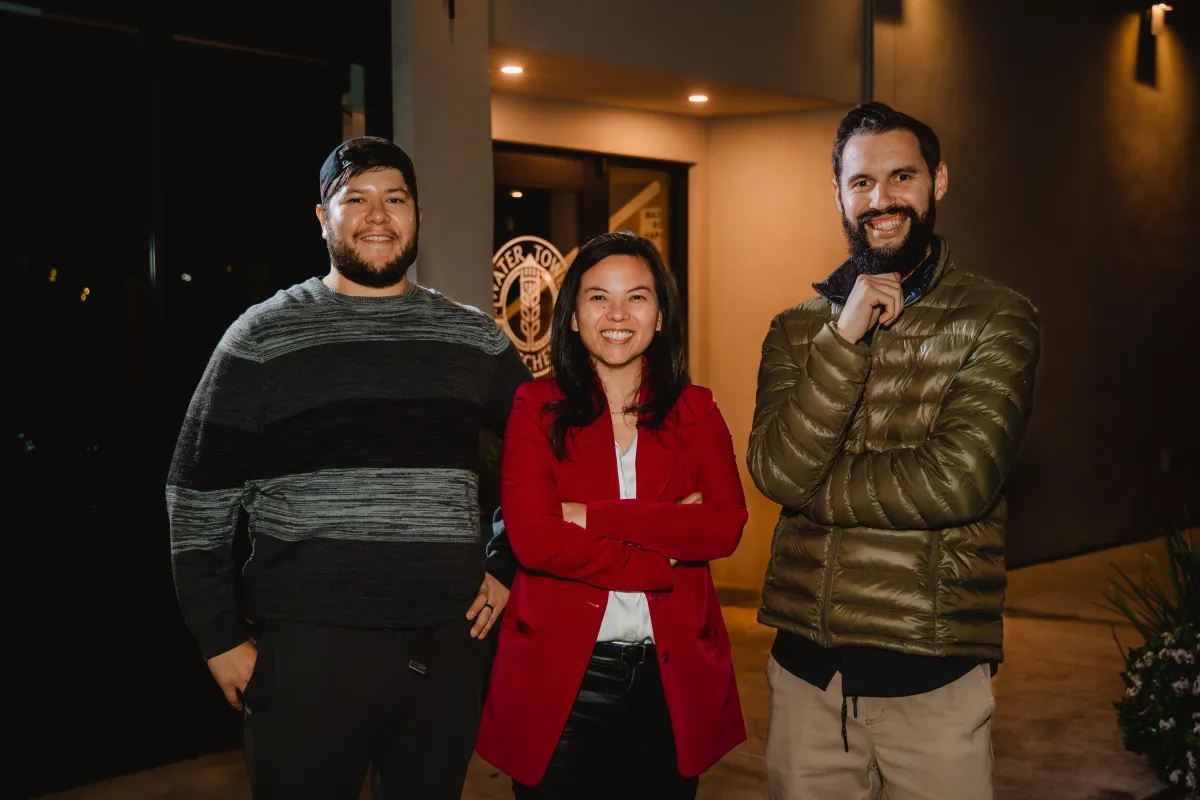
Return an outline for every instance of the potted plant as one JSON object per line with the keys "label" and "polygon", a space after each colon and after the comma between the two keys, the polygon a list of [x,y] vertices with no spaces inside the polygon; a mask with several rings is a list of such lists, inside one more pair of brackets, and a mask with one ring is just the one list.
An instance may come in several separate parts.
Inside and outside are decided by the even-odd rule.
{"label": "potted plant", "polygon": [[1115,566],[1116,576],[1105,598],[1108,604],[1131,622],[1144,641],[1139,647],[1121,648],[1126,666],[1122,676],[1126,687],[1124,695],[1115,705],[1125,748],[1145,757],[1160,779],[1188,797],[1200,797],[1200,589],[1200,555],[1196,551],[1191,530],[1179,525],[1164,534],[1167,556],[1164,564],[1144,554],[1141,572],[1136,580]]}

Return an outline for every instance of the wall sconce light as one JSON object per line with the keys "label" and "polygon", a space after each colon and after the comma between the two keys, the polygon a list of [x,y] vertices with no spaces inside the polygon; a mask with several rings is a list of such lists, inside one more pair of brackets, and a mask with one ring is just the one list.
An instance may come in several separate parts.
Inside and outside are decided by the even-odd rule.
{"label": "wall sconce light", "polygon": [[1158,36],[1162,32],[1164,25],[1166,12],[1173,10],[1173,7],[1165,3],[1157,3],[1150,8],[1150,31],[1152,36]]}

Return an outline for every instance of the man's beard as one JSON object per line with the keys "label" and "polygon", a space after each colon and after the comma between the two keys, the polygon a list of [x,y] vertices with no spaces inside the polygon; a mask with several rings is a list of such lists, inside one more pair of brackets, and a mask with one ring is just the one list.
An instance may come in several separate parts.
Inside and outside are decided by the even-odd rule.
{"label": "man's beard", "polygon": [[408,270],[416,260],[418,249],[418,230],[396,258],[382,265],[372,265],[362,260],[347,242],[330,234],[327,241],[327,245],[332,265],[343,277],[358,285],[374,288],[387,288],[400,283],[405,277]]}
{"label": "man's beard", "polygon": [[[842,224],[849,245],[850,255],[858,273],[875,275],[893,273],[906,276],[922,263],[933,240],[936,214],[935,200],[931,193],[927,210],[924,215],[918,215],[913,207],[896,205],[882,210],[871,210],[861,214],[853,224],[842,214]],[[909,233],[899,245],[875,248],[870,245],[867,222],[878,217],[901,214],[909,220]]]}

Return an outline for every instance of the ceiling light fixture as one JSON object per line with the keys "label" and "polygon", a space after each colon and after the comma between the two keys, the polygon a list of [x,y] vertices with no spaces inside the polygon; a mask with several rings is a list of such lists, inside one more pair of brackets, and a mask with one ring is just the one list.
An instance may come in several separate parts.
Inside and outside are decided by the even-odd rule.
{"label": "ceiling light fixture", "polygon": [[707,95],[699,94],[693,94],[688,97],[688,100],[693,103],[703,103],[708,101],[709,99]]}
{"label": "ceiling light fixture", "polygon": [[510,197],[518,199],[523,197],[523,192],[519,190],[511,190],[510,193]]}
{"label": "ceiling light fixture", "polygon": [[515,65],[507,65],[502,67],[501,68],[501,72],[505,74],[514,75],[523,73],[523,67]]}
{"label": "ceiling light fixture", "polygon": [[1160,35],[1165,24],[1165,15],[1167,11],[1174,10],[1172,6],[1166,3],[1157,3],[1150,8],[1150,31],[1153,36]]}

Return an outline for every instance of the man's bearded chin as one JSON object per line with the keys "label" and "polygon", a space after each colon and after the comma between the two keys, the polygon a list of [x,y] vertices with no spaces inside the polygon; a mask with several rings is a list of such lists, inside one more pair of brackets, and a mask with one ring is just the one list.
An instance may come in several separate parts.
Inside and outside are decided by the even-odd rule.
{"label": "man's bearded chin", "polygon": [[400,283],[416,259],[418,250],[418,233],[414,233],[413,237],[395,259],[379,265],[372,265],[362,260],[348,243],[328,232],[327,244],[332,266],[346,279],[358,285],[374,288],[387,288]]}
{"label": "man's bearded chin", "polygon": [[[848,242],[851,258],[859,274],[877,274],[897,273],[903,277],[907,275],[919,266],[925,258],[933,239],[936,214],[935,200],[931,194],[926,214],[920,216],[911,206],[894,206],[881,210],[871,210],[861,214],[853,224],[842,214],[842,224]],[[899,245],[880,247],[871,247],[867,223],[872,219],[890,215],[902,215],[909,220],[909,233]]]}

